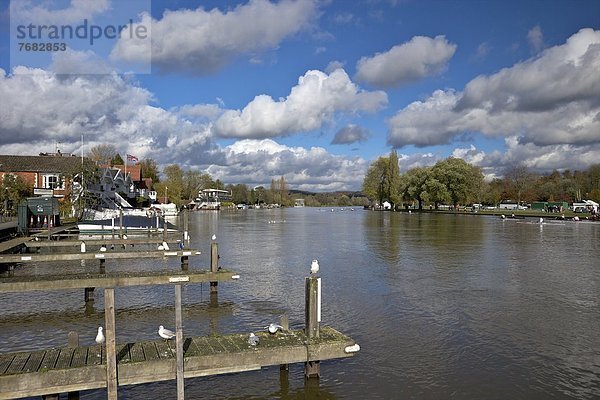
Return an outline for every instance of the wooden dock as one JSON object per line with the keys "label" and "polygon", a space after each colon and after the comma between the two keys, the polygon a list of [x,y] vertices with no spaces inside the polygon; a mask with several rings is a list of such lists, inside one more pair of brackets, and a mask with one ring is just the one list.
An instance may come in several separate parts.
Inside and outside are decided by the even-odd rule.
{"label": "wooden dock", "polygon": [[186,283],[197,283],[226,281],[238,279],[239,275],[224,268],[216,272],[204,270],[191,271],[187,270],[181,271],[153,271],[131,272],[101,273],[88,273],[64,275],[23,276],[0,278],[0,293],[35,291],[61,290],[102,287],[118,287],[171,284],[175,282]]}
{"label": "wooden dock", "polygon": [[[184,360],[184,377],[187,378],[256,370],[266,366],[353,357],[356,342],[332,328],[321,327],[319,338],[308,339],[302,330],[280,331],[273,335],[266,332],[259,332],[260,342],[256,347],[248,345],[248,334],[211,335],[207,337],[186,337],[183,342]],[[90,346],[56,348],[31,352],[0,354],[0,400],[102,388],[107,388],[106,350],[96,345]],[[176,379],[176,341],[157,340],[144,342],[120,344],[116,346],[118,386],[131,385]]]}
{"label": "wooden dock", "polygon": [[115,251],[76,253],[67,253],[55,254],[51,253],[43,254],[10,254],[8,255],[0,254],[0,263],[44,262],[51,261],[63,261],[86,260],[101,259],[99,260],[116,259],[147,258],[176,257],[187,257],[201,254],[196,250],[179,250],[175,251],[157,250],[150,250],[146,251]]}

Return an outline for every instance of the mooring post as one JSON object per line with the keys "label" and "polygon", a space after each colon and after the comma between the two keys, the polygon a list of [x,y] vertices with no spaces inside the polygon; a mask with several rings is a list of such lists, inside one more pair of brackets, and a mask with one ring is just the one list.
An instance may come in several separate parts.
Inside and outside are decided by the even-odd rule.
{"label": "mooring post", "polygon": [[84,288],[84,301],[87,305],[88,302],[94,302],[94,287]]}
{"label": "mooring post", "polygon": [[163,241],[166,241],[167,239],[167,222],[165,217],[163,215],[162,219],[163,223]]}
{"label": "mooring post", "polygon": [[189,215],[188,206],[184,207],[184,225],[183,240],[184,244],[189,246],[189,233],[188,235],[189,229]]}
{"label": "mooring post", "polygon": [[[74,331],[70,331],[68,335],[68,347],[78,347],[79,345],[79,338],[78,333]],[[67,396],[68,400],[79,400],[79,391],[76,391],[72,392],[68,392]]]}
{"label": "mooring post", "polygon": [[119,216],[119,238],[122,239],[123,237],[123,211],[124,210],[120,209]]}
{"label": "mooring post", "polygon": [[[218,261],[219,257],[218,252],[218,246],[217,242],[213,241],[212,243],[211,241],[211,272],[213,273],[217,273],[219,267],[218,266]],[[218,292],[218,283],[219,282],[215,281],[214,282],[210,282],[210,293],[214,293]]]}
{"label": "mooring post", "polygon": [[104,292],[105,302],[105,333],[106,353],[107,399],[112,400],[117,400],[117,389],[118,385],[117,380],[116,344],[116,330],[115,317],[114,294],[114,288],[105,288]]}
{"label": "mooring post", "polygon": [[[320,323],[321,317],[320,313],[321,299],[321,278],[314,276],[306,277],[305,298],[305,331],[309,344],[312,339],[318,339],[320,335]],[[320,377],[320,361],[316,360],[313,361],[309,360],[305,364],[305,377],[307,378]]]}
{"label": "mooring post", "polygon": [[177,400],[185,400],[184,391],[184,369],[183,346],[183,335],[182,312],[182,304],[181,285],[176,283],[175,288],[175,309],[176,339],[176,368],[177,390]]}
{"label": "mooring post", "polygon": [[[285,331],[289,331],[289,320],[288,316],[285,314],[280,317],[280,326],[281,324],[283,330]],[[281,364],[280,367],[280,373],[286,372],[286,374],[289,370],[289,365],[287,364]],[[280,376],[281,380],[282,379],[284,378]],[[287,373],[286,375],[286,381],[287,379]]]}

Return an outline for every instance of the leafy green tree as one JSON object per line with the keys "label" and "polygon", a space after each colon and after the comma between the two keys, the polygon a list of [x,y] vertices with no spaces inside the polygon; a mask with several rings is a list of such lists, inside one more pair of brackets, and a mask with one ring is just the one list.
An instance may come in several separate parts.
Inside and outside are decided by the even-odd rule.
{"label": "leafy green tree", "polygon": [[113,158],[111,164],[114,165],[124,165],[124,162],[121,156],[117,153]]}
{"label": "leafy green tree", "polygon": [[189,170],[184,173],[182,193],[182,198],[186,200],[194,200],[198,195],[198,187],[200,186],[202,174],[198,171],[194,170]]}
{"label": "leafy green tree", "polygon": [[478,167],[472,166],[462,159],[453,157],[450,157],[446,159],[438,162],[432,169],[432,176],[445,186],[451,202],[456,207],[461,203],[467,203],[475,199],[483,183],[483,175]]}
{"label": "leafy green tree", "polygon": [[447,202],[451,200],[451,197],[446,185],[434,177],[430,176],[425,183],[425,191],[422,195],[424,201],[433,202],[436,210],[439,208],[439,204]]}
{"label": "leafy green tree", "polygon": [[5,215],[15,215],[16,213],[17,206],[22,199],[33,195],[33,190],[20,176],[13,174],[7,173],[1,178],[0,189],[0,198],[2,210]]}
{"label": "leafy green tree", "polygon": [[159,172],[158,167],[156,163],[153,159],[149,158],[150,159],[144,159],[140,162],[142,177],[144,178],[148,178],[152,179],[153,184],[160,183]]}
{"label": "leafy green tree", "polygon": [[409,200],[417,200],[419,210],[423,210],[423,202],[427,196],[427,188],[426,184],[431,175],[431,168],[427,167],[417,167],[410,169],[402,176],[401,183],[401,193],[403,198]]}
{"label": "leafy green tree", "polygon": [[370,165],[363,181],[363,192],[371,199],[376,199],[380,205],[386,200],[390,201],[394,205],[399,203],[401,199],[400,187],[401,183],[397,153],[393,149],[388,157],[380,157]]}

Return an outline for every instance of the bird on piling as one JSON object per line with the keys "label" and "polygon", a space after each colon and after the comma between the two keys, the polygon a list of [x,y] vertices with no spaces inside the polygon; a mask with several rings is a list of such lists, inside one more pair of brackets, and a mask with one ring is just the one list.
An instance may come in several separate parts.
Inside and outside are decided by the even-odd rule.
{"label": "bird on piling", "polygon": [[105,337],[103,333],[103,329],[102,327],[98,327],[98,330],[97,335],[95,339],[95,342],[99,345],[103,344],[105,340]]}
{"label": "bird on piling", "polygon": [[164,339],[168,340],[171,339],[175,337],[175,333],[167,329],[163,327],[165,326],[160,325],[158,331],[159,336]]}
{"label": "bird on piling", "polygon": [[216,240],[216,236],[214,233],[211,238],[213,242],[214,241]]}
{"label": "bird on piling", "polygon": [[248,341],[249,345],[254,346],[258,345],[260,340],[258,336],[256,336],[252,331],[249,336]]}
{"label": "bird on piling", "polygon": [[267,329],[270,334],[276,334],[278,330],[282,330],[284,329],[283,326],[273,323],[272,323],[265,327],[265,329]]}
{"label": "bird on piling", "polygon": [[310,269],[311,273],[312,274],[316,274],[319,270],[319,265],[318,260],[314,259],[316,260],[312,260]]}

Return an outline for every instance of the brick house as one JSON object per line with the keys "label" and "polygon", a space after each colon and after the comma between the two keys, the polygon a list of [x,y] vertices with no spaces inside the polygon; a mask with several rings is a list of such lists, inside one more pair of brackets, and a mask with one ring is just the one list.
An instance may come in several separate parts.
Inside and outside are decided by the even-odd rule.
{"label": "brick house", "polygon": [[58,197],[65,197],[69,192],[71,185],[69,178],[81,171],[82,167],[82,161],[80,157],[59,153],[42,153],[37,156],[5,155],[0,155],[0,179],[3,179],[6,174],[12,174],[18,176],[34,190],[34,194]]}

